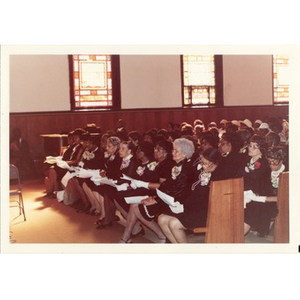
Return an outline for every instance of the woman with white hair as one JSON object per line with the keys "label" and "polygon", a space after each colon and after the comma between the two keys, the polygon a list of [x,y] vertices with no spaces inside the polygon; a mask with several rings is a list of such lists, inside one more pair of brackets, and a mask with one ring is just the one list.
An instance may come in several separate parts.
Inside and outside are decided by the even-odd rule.
{"label": "woman with white hair", "polygon": [[156,221],[157,217],[162,213],[170,211],[170,209],[180,210],[182,205],[181,206],[180,199],[184,199],[186,190],[189,189],[192,182],[192,164],[191,157],[193,156],[195,149],[194,143],[186,138],[178,138],[173,143],[172,157],[176,164],[175,164],[166,180],[159,185],[154,185],[151,183],[135,180],[132,181],[132,187],[143,187],[149,189],[153,189],[158,188],[158,190],[172,197],[177,200],[174,207],[171,207],[167,204],[155,193],[155,195],[142,200],[141,204],[132,204],[130,208],[129,215],[124,233],[119,243],[131,243],[131,236],[134,225],[138,220],[156,233],[159,239],[163,244],[166,240]]}

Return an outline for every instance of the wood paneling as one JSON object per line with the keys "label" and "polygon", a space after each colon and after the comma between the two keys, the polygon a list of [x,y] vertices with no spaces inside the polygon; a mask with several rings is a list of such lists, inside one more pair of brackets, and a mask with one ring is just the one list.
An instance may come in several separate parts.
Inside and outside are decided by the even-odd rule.
{"label": "wood paneling", "polygon": [[154,127],[159,129],[165,127],[169,121],[180,123],[184,121],[191,123],[198,118],[202,120],[206,125],[212,121],[219,123],[221,119],[234,120],[241,120],[248,118],[253,122],[257,119],[264,119],[268,116],[286,116],[288,113],[288,106],[251,106],[247,107],[235,107],[213,108],[159,109],[137,110],[105,111],[83,112],[52,112],[30,113],[10,113],[10,130],[16,127],[21,128],[23,137],[29,142],[34,157],[43,156],[43,142],[40,134],[59,133],[66,133],[78,127],[85,127],[89,123],[94,123],[101,128],[103,132],[108,130],[115,129],[118,119],[123,118],[127,123],[127,131],[138,130],[142,133]]}

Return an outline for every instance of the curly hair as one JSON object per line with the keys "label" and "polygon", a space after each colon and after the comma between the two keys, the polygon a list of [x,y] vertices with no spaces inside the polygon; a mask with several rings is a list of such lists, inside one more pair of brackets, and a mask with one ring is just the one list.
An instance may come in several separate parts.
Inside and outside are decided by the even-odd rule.
{"label": "curly hair", "polygon": [[281,146],[273,146],[268,148],[266,153],[266,157],[269,158],[281,161],[284,161],[286,159],[287,153],[285,148]]}
{"label": "curly hair", "polygon": [[185,154],[185,155],[187,159],[191,158],[194,153],[195,149],[194,143],[188,139],[186,138],[179,138],[174,141],[174,145],[178,146],[183,154]]}
{"label": "curly hair", "polygon": [[109,138],[108,136],[107,142],[110,142],[113,146],[117,146],[119,148],[121,142],[120,138],[119,138],[116,136],[110,136]]}
{"label": "curly hair", "polygon": [[263,155],[265,155],[267,148],[267,143],[266,138],[257,134],[254,134],[251,139],[250,142],[255,143],[256,143],[260,150]]}
{"label": "curly hair", "polygon": [[212,147],[208,147],[210,148],[205,149],[201,154],[204,158],[213,163],[217,165],[218,165],[221,160],[222,157],[220,153],[217,148]]}
{"label": "curly hair", "polygon": [[229,143],[230,143],[232,148],[232,152],[237,152],[242,148],[243,144],[243,143],[240,137],[237,133],[237,132],[226,131],[222,136],[222,140],[223,139]]}

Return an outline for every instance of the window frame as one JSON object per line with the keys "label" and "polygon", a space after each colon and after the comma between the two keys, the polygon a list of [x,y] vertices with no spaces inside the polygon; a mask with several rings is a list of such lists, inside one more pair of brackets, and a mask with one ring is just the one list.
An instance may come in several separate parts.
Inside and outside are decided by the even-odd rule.
{"label": "window frame", "polygon": [[214,57],[215,79],[215,102],[214,104],[210,103],[206,104],[185,104],[184,101],[184,68],[183,55],[180,55],[181,63],[181,75],[182,99],[182,107],[185,108],[195,108],[216,107],[223,107],[223,55],[213,55]]}
{"label": "window frame", "polygon": [[[70,101],[71,111],[91,111],[104,110],[108,111],[115,110],[121,110],[121,101],[120,80],[120,55],[111,55],[111,65],[112,87],[112,106],[97,106],[75,107],[75,100],[74,77],[74,72],[73,55],[86,55],[84,54],[72,54],[68,55],[69,65],[69,71],[70,93]],[[93,55],[91,54],[85,54],[88,55]],[[96,55],[101,55],[100,53]]]}
{"label": "window frame", "polygon": [[[279,56],[286,57],[281,59],[288,59],[288,62],[286,67],[290,68],[290,62],[289,64],[290,58],[288,55],[278,54],[273,54],[272,57],[272,85],[273,101],[273,105],[276,106],[285,105],[289,105],[290,88],[290,84],[287,85],[288,92],[287,90],[288,95],[288,99],[284,101],[275,101],[275,94],[276,92],[278,93],[279,92],[274,89],[279,87],[278,86],[278,85],[275,87],[275,60],[274,56]],[[277,75],[278,75],[278,71],[276,74]],[[284,88],[284,86],[280,87],[283,88]]]}

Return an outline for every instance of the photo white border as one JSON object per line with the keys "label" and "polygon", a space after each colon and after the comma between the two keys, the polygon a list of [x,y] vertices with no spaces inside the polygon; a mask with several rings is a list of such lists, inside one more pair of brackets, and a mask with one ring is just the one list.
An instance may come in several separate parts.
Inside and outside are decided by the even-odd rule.
{"label": "photo white border", "polygon": [[[297,109],[300,93],[299,77],[300,79],[300,46],[294,45],[182,45],[85,45],[78,46],[48,45],[3,45],[1,49],[1,152],[1,223],[1,253],[8,253],[175,253],[281,253],[297,253],[300,245],[299,209],[300,205],[296,195],[297,179],[296,174],[298,162],[294,152],[299,138],[297,132],[298,124]],[[23,55],[28,54],[78,54],[80,53],[144,54],[183,54],[187,53],[222,54],[269,54],[284,53],[290,56],[291,77],[290,88],[289,116],[290,126],[290,239],[290,243],[286,244],[216,244],[212,245],[206,244],[167,245],[143,244],[122,245],[116,244],[9,244],[9,212],[7,203],[8,197],[8,177],[2,175],[8,173],[8,164],[9,158],[8,147],[4,146],[9,144],[9,102],[2,99],[9,99],[9,56],[13,54]]]}

